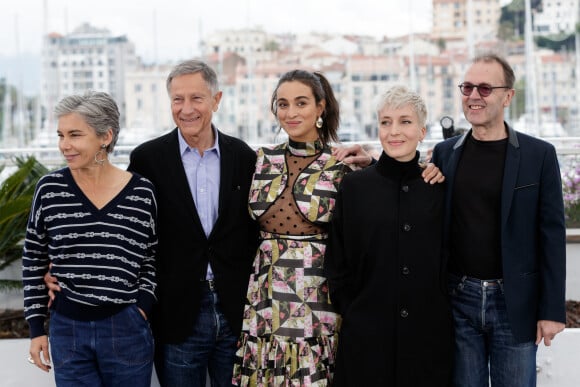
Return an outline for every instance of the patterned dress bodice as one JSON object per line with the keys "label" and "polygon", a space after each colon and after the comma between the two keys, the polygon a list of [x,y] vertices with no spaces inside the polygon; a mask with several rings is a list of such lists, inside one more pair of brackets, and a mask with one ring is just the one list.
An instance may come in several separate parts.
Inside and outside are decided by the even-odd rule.
{"label": "patterned dress bodice", "polygon": [[334,209],[336,193],[343,176],[349,169],[346,165],[338,161],[332,156],[330,147],[323,147],[320,142],[300,143],[290,141],[272,148],[259,148],[255,172],[249,196],[249,207],[251,216],[259,221],[263,230],[288,235],[310,235],[324,232]]}

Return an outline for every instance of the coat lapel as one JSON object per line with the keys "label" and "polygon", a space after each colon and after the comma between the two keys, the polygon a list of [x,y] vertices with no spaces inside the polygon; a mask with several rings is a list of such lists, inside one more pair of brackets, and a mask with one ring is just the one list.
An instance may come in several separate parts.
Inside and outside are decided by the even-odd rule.
{"label": "coat lapel", "polygon": [[501,205],[501,220],[502,228],[506,224],[510,210],[516,185],[520,161],[520,152],[519,143],[515,131],[506,124],[508,131],[508,144],[506,152],[502,190]]}
{"label": "coat lapel", "polygon": [[447,208],[451,208],[451,202],[455,176],[465,140],[470,135],[471,131],[467,131],[454,145],[451,154],[444,169],[446,175],[447,185],[446,204]]}
{"label": "coat lapel", "polygon": [[[451,208],[453,189],[456,171],[463,147],[462,147],[467,136],[470,135],[470,130],[460,138],[456,142],[450,152],[450,155],[445,164],[441,168],[446,178],[446,185],[445,204],[446,208]],[[445,211],[444,222],[444,238],[449,238],[451,219],[451,211]]]}

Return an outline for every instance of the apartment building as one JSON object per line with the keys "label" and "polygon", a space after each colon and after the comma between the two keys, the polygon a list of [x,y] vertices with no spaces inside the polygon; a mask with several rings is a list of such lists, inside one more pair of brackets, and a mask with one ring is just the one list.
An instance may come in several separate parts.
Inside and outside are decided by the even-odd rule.
{"label": "apartment building", "polygon": [[537,77],[538,85],[537,89],[538,93],[538,106],[542,114],[549,117],[552,122],[560,122],[566,124],[572,120],[576,121],[579,114],[580,98],[577,94],[576,81],[578,74],[575,73],[574,62],[574,53],[554,53],[550,51],[547,51],[538,53],[537,60],[539,64]]}
{"label": "apartment building", "polygon": [[42,56],[42,68],[41,103],[46,111],[47,116],[46,125],[50,125],[54,122],[53,109],[56,103],[65,96],[91,89],[109,93],[118,103],[121,114],[122,125],[124,125],[125,113],[125,75],[137,66],[137,59],[133,43],[128,40],[126,36],[112,36],[109,30],[96,28],[85,22],[67,35],[52,33],[45,35]]}
{"label": "apartment building", "polygon": [[120,142],[126,144],[137,144],[146,139],[154,137],[175,127],[172,117],[169,98],[166,87],[166,79],[173,65],[160,65],[140,66],[136,69],[127,72],[124,83],[126,126],[120,133]]}
{"label": "apartment building", "polygon": [[543,0],[542,3],[541,11],[534,14],[533,21],[533,26],[534,34],[539,35],[559,34],[562,33],[569,34],[574,32],[576,25],[579,21],[580,13],[580,0]]}
{"label": "apartment building", "polygon": [[[272,143],[280,140],[279,126],[270,110],[270,98],[282,73],[298,68],[323,72],[330,81],[341,107],[341,127],[339,133],[344,140],[377,139],[375,103],[377,95],[395,84],[404,84],[416,90],[425,98],[428,109],[428,122],[436,124],[443,115],[451,115],[458,124],[468,125],[462,119],[461,100],[457,86],[461,82],[470,60],[467,42],[461,39],[450,39],[454,44],[442,44],[426,35],[406,36],[393,39],[384,38],[373,43],[366,37],[349,36],[337,37],[318,35],[307,38],[241,32],[218,35],[227,40],[222,45],[219,37],[211,36],[207,40],[214,48],[201,57],[217,71],[223,95],[219,110],[214,114],[214,123],[224,132],[244,139],[252,143]],[[123,110],[127,129],[120,135],[125,142],[130,143],[157,135],[174,127],[165,83],[167,75],[175,63],[163,65],[118,67],[130,56],[132,45],[123,37],[101,37],[104,46],[73,44],[70,37],[51,36],[54,48],[46,51],[45,70],[54,74],[45,78],[44,90],[55,90],[61,93],[77,88],[107,88],[122,96],[118,101]],[[561,122],[578,122],[578,97],[575,92],[577,86],[576,61],[573,55],[548,53],[537,54],[536,73],[539,105],[543,113],[553,114]],[[499,42],[493,39],[480,41],[476,46],[476,51],[498,51],[506,54],[514,67],[518,81],[525,80],[526,65],[521,44]],[[226,51],[234,35],[252,37],[260,36],[259,42],[277,42],[277,50],[258,51],[258,44],[250,50]],[[525,82],[519,82],[516,99],[523,101]],[[123,85],[123,91],[117,91],[112,86]],[[115,77],[121,73],[125,75],[121,80]],[[507,113],[510,118],[514,112],[511,108]],[[91,31],[93,35],[103,31]]]}
{"label": "apartment building", "polygon": [[[124,82],[125,107],[127,130],[122,131],[120,136],[126,143],[133,144],[147,138],[153,137],[174,128],[175,124],[172,117],[170,102],[166,86],[166,78],[176,63],[168,63],[161,65],[140,65],[136,68],[127,72]],[[213,121],[223,132],[237,136],[238,132],[239,109],[233,96],[237,95],[238,82],[236,73],[241,65],[245,64],[246,60],[235,53],[220,53],[207,56],[204,60],[216,71],[223,95],[219,110],[215,113]]]}
{"label": "apartment building", "polygon": [[497,34],[501,13],[501,5],[500,0],[432,0],[433,23],[432,36],[435,39],[460,39],[466,41],[472,40],[473,44],[481,41],[494,39]]}

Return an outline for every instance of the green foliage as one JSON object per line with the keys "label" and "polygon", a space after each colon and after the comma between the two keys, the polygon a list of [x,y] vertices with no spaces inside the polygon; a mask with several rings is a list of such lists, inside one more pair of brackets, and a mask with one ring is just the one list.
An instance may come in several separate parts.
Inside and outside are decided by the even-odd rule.
{"label": "green foliage", "polygon": [[501,22],[498,31],[498,38],[503,41],[504,41],[514,40],[518,38],[522,39],[521,38],[520,36],[516,36],[515,31],[514,23],[511,21],[504,21],[506,22]]}
{"label": "green foliage", "polygon": [[580,203],[575,203],[565,208],[566,222],[566,227],[569,228],[580,228]]}
{"label": "green foliage", "polygon": [[[516,39],[524,35],[525,19],[525,0],[512,0],[512,2],[502,7],[500,19],[500,28],[499,35],[503,40]],[[540,10],[542,6],[542,0],[531,0],[531,6],[532,10]]]}
{"label": "green foliage", "polygon": [[554,51],[561,51],[563,50],[574,51],[575,47],[575,36],[572,32],[571,34],[565,34],[546,36],[539,36],[535,38],[536,44],[540,47],[547,48]]}
{"label": "green foliage", "polygon": [[274,52],[279,50],[279,45],[276,41],[272,40],[271,41],[267,41],[264,46],[264,49],[267,51]]}
{"label": "green foliage", "polygon": [[526,86],[525,77],[516,81],[515,85],[516,93],[514,97],[510,106],[511,114],[512,118],[517,118],[525,113],[525,102]]}
{"label": "green foliage", "polygon": [[[16,159],[17,170],[2,182],[0,189],[0,272],[14,261],[21,259],[22,249],[22,243],[25,235],[26,225],[28,218],[35,187],[37,182],[40,177],[48,172],[48,169],[41,164],[33,157],[29,157],[25,159],[21,158]],[[21,286],[19,281],[0,280],[0,291],[4,289],[17,287]],[[5,168],[2,165],[0,172]]]}
{"label": "green foliage", "polygon": [[575,159],[566,164],[562,171],[562,184],[564,203],[565,208],[566,226],[568,228],[580,228],[580,165]]}

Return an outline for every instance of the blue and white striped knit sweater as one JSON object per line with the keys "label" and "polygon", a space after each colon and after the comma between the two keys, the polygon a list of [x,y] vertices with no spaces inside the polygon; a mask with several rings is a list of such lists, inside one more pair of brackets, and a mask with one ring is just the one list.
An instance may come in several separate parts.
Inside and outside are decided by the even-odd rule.
{"label": "blue and white striped knit sweater", "polygon": [[135,174],[121,192],[99,211],[82,192],[75,182],[68,167],[41,177],[37,184],[26,232],[23,254],[24,313],[29,324],[31,338],[45,334],[44,323],[47,315],[48,291],[44,283],[43,277],[52,262],[51,274],[57,277],[62,291],[58,294],[53,306],[58,312],[78,320],[92,320],[108,317],[130,304],[136,304],[149,315],[155,299],[155,253],[157,242],[156,224],[157,208],[152,182]]}

